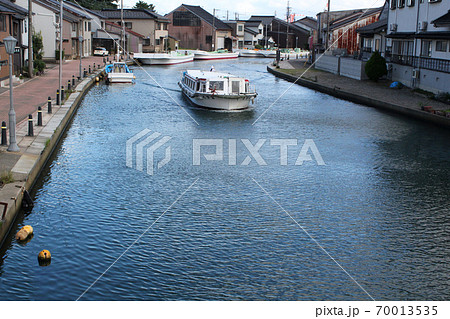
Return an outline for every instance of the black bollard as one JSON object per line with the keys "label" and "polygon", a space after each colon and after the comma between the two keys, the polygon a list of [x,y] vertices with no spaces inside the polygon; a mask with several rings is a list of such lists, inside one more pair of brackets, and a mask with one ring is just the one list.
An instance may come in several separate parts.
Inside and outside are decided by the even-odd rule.
{"label": "black bollard", "polygon": [[32,116],[33,115],[29,114],[28,121],[28,135],[26,136],[32,136],[30,137],[34,136],[33,131],[33,121]]}
{"label": "black bollard", "polygon": [[91,65],[89,65],[88,68],[88,72],[90,75],[91,71]]}
{"label": "black bollard", "polygon": [[38,109],[38,113],[37,111],[38,115],[37,126],[42,126],[42,109],[39,105]]}
{"label": "black bollard", "polygon": [[1,143],[0,145],[7,145],[7,138],[6,129],[7,131],[6,123],[7,122],[3,121],[1,127]]}
{"label": "black bollard", "polygon": [[51,97],[48,97],[48,113],[51,114],[52,112],[52,106]]}
{"label": "black bollard", "polygon": [[61,86],[61,104],[63,104],[65,99],[65,93],[64,86]]}
{"label": "black bollard", "polygon": [[96,66],[95,61],[93,64],[93,69],[95,72]]}
{"label": "black bollard", "polygon": [[73,74],[72,76],[72,85],[74,88],[75,84],[75,78]]}
{"label": "black bollard", "polygon": [[68,87],[67,85],[68,89],[67,89],[70,93],[71,89],[71,82],[72,81],[68,80]]}
{"label": "black bollard", "polygon": [[56,95],[56,105],[60,105],[60,92],[58,88]]}
{"label": "black bollard", "polygon": [[87,75],[86,67],[85,69],[84,67],[83,77],[86,77]]}

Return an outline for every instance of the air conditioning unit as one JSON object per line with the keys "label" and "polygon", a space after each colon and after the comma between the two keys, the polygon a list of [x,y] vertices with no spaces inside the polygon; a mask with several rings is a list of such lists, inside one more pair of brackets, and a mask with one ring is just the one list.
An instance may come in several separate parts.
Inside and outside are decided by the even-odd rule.
{"label": "air conditioning unit", "polygon": [[412,74],[412,78],[415,79],[419,79],[420,75],[420,70],[418,69],[413,69]]}
{"label": "air conditioning unit", "polygon": [[428,22],[426,21],[421,21],[418,23],[418,27],[419,31],[426,31],[427,29]]}
{"label": "air conditioning unit", "polygon": [[398,25],[394,23],[393,23],[391,24],[390,25],[390,29],[389,27],[390,31],[394,31],[393,32],[397,31]]}
{"label": "air conditioning unit", "polygon": [[441,2],[441,0],[428,0],[429,3],[432,3]]}

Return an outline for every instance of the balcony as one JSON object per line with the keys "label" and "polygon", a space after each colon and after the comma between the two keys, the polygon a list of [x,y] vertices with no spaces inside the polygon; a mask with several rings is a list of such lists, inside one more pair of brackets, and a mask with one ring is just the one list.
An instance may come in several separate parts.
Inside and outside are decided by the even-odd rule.
{"label": "balcony", "polygon": [[416,68],[426,69],[439,72],[450,73],[450,60],[439,59],[426,57],[409,56],[403,55],[398,55],[392,54],[390,60],[390,62],[402,65],[410,66]]}

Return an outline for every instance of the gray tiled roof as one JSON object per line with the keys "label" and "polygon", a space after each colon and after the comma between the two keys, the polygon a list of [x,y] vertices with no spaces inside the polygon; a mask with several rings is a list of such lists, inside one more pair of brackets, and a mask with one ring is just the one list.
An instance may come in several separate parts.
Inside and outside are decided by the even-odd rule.
{"label": "gray tiled roof", "polygon": [[28,15],[28,14],[27,10],[15,4],[10,1],[4,0],[0,0],[0,11],[3,12],[17,13],[23,15]]}
{"label": "gray tiled roof", "polygon": [[201,19],[207,22],[208,24],[213,25],[213,22],[216,29],[231,30],[232,28],[221,20],[216,17],[216,18],[211,14],[210,13],[199,6],[194,6],[190,5],[182,4],[182,6]]}
{"label": "gray tiled roof", "polygon": [[248,21],[261,21],[265,27],[265,25],[270,25],[275,18],[275,16],[258,16],[252,15]]}
{"label": "gray tiled roof", "polygon": [[[145,9],[123,9],[124,19],[149,19],[166,20],[168,19],[158,14]],[[114,19],[120,19],[121,17],[121,10],[119,9],[103,9],[100,11],[98,11],[101,15],[107,18]]]}

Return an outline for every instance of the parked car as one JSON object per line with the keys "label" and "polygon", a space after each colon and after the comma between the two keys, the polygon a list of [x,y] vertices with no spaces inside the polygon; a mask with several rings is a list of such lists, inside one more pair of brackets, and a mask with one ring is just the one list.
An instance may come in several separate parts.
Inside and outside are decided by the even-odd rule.
{"label": "parked car", "polygon": [[110,53],[104,48],[102,47],[99,47],[95,48],[93,55],[96,56],[106,56]]}

